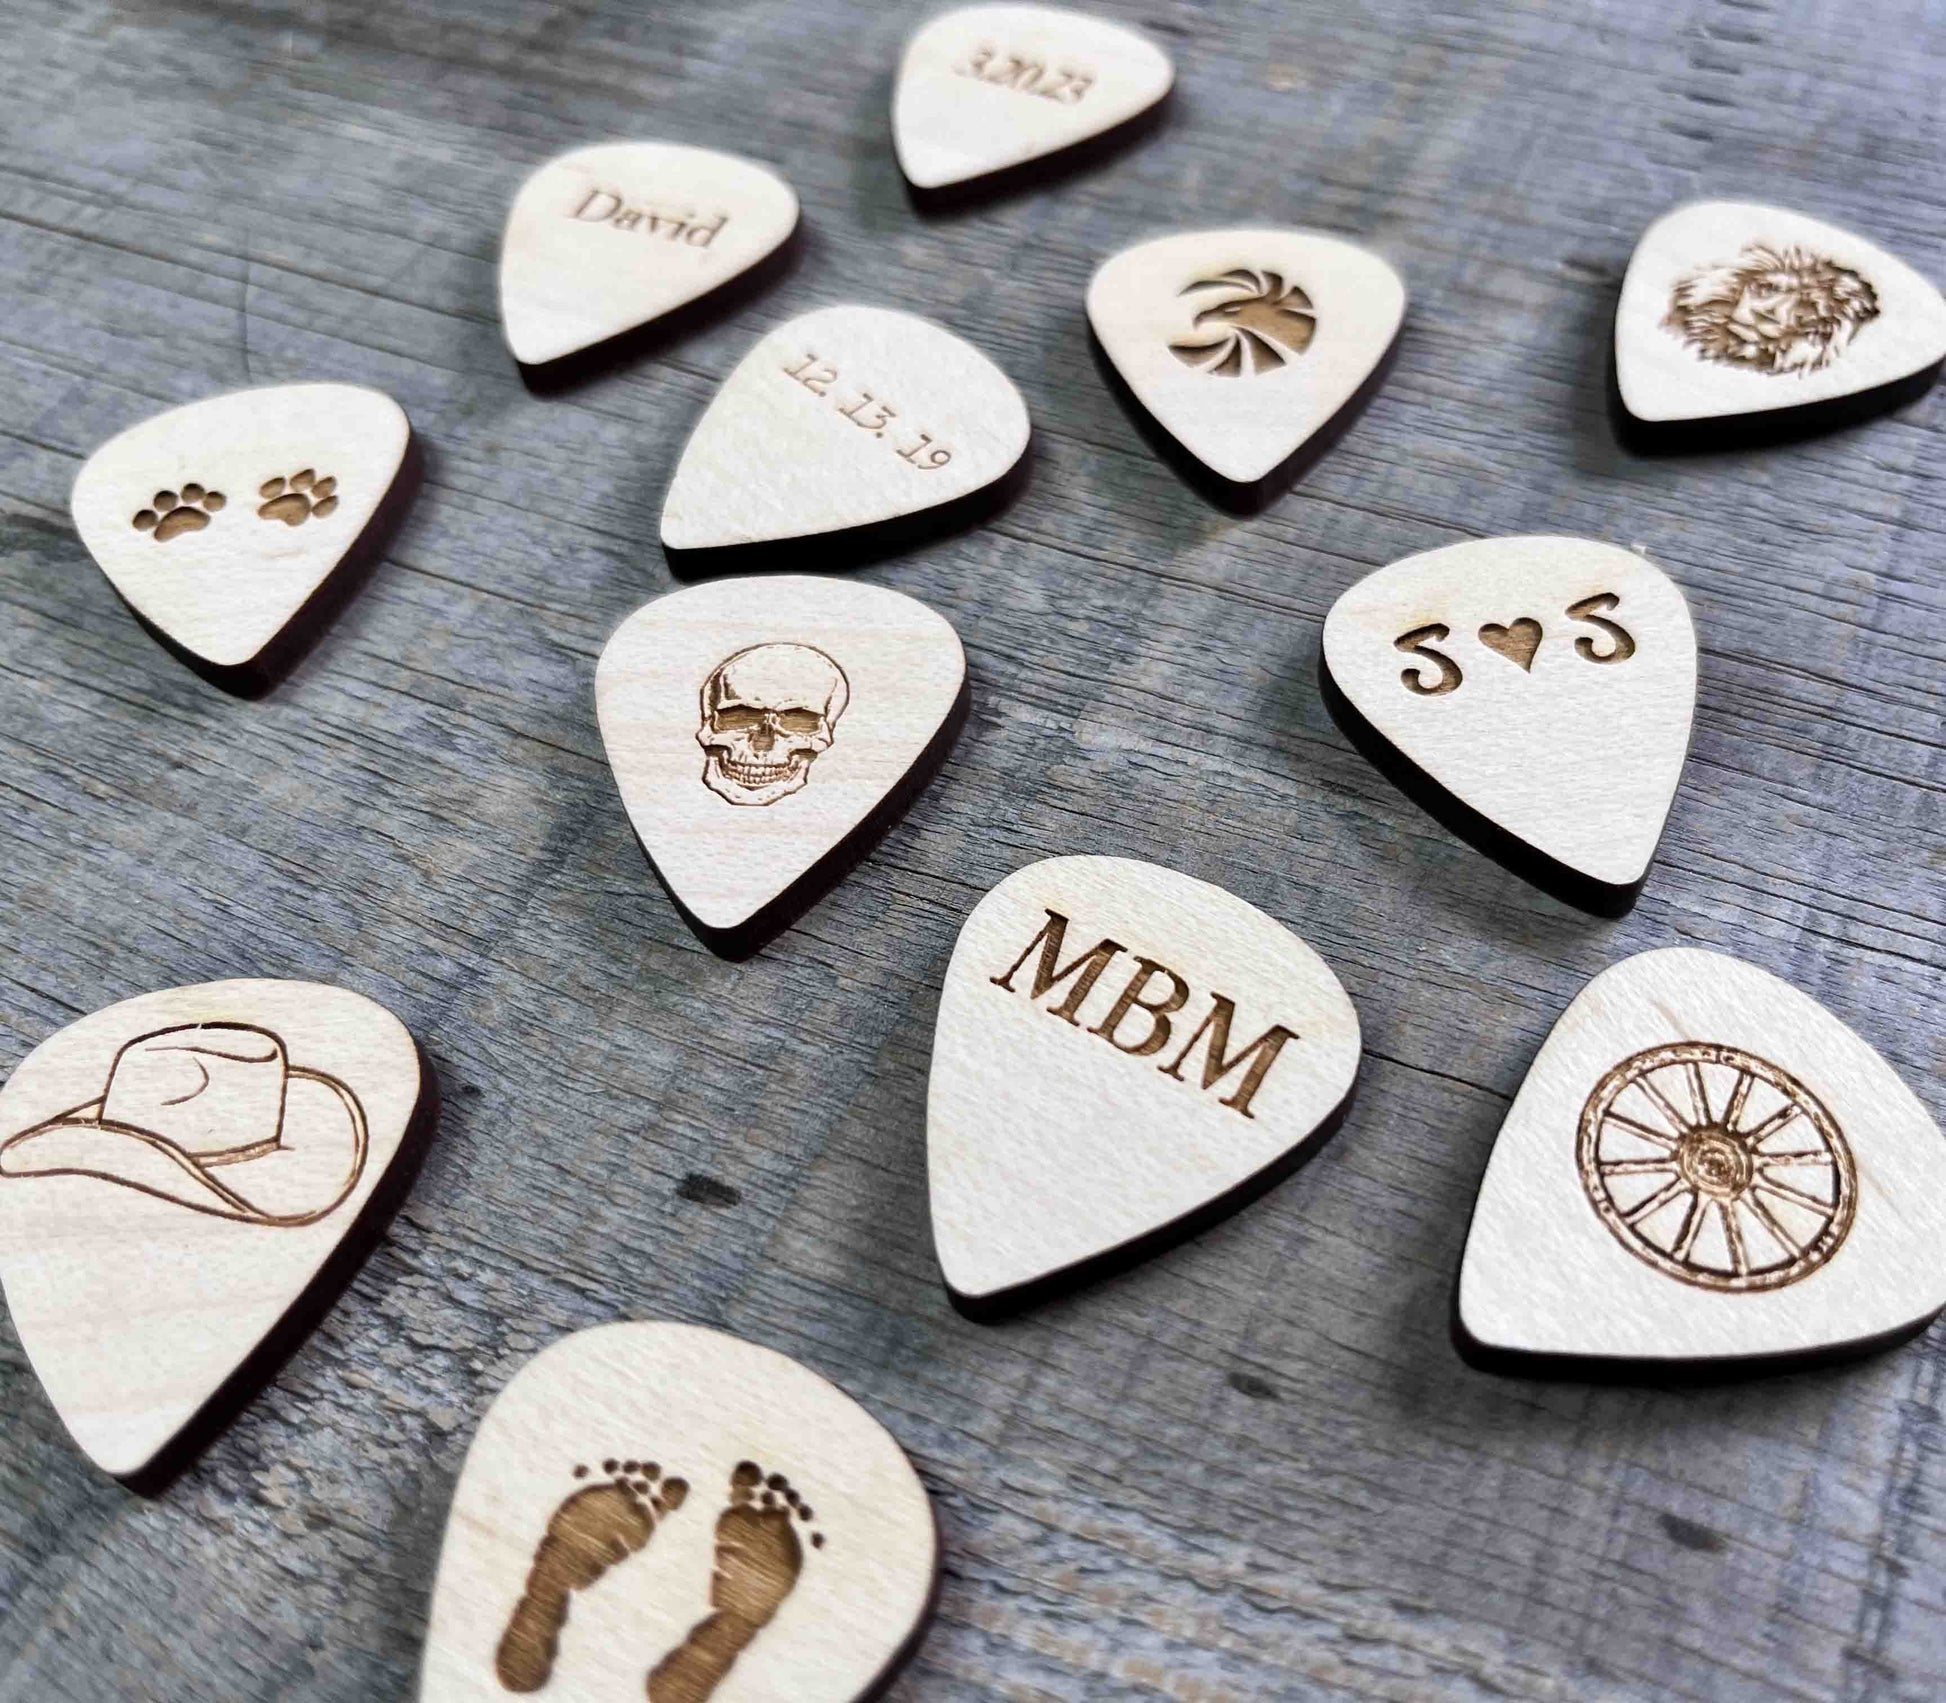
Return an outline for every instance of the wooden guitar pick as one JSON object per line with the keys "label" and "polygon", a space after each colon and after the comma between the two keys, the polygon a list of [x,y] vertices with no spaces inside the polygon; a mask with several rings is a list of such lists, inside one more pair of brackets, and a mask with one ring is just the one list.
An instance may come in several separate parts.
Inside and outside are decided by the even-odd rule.
{"label": "wooden guitar pick", "polygon": [[1147,37],[1118,24],[1078,12],[1036,5],[977,5],[939,14],[916,31],[908,42],[898,74],[892,117],[894,148],[906,179],[925,199],[978,178],[987,192],[1013,182],[1015,170],[1084,144],[1120,140],[1158,107],[1171,88],[1174,69],[1168,56]]}
{"label": "wooden guitar pick", "polygon": [[268,1375],[336,1294],[402,1195],[436,1116],[437,1086],[411,1035],[389,1011],[352,991],[299,981],[234,980],[178,988],[129,999],[71,1023],[32,1051],[0,1091],[0,1276],[16,1330],[52,1404],[79,1446],[103,1469],[147,1489],[169,1477]]}
{"label": "wooden guitar pick", "polygon": [[411,491],[406,465],[412,433],[399,405],[377,391],[338,383],[304,383],[226,393],[157,415],[121,433],[87,459],[75,481],[70,506],[81,540],[124,600],[168,649],[216,683],[249,696],[274,683],[359,582],[358,568],[370,566]]}
{"label": "wooden guitar pick", "polygon": [[1882,248],[1839,227],[1786,209],[1745,202],[1709,201],[1681,205],[1648,227],[1631,258],[1615,319],[1615,379],[1625,433],[1639,448],[1690,449],[1797,436],[1900,405],[1930,388],[1946,355],[1946,301],[1935,286]]}
{"label": "wooden guitar pick", "polygon": [[1096,338],[1132,397],[1196,464],[1189,475],[1230,507],[1254,508],[1276,493],[1333,438],[1375,387],[1402,323],[1407,298],[1401,277],[1376,254],[1322,233],[1295,229],[1247,228],[1183,233],[1144,243],[1116,255],[1097,269],[1087,294],[1087,310]]}
{"label": "wooden guitar pick", "polygon": [[714,572],[765,557],[782,541],[815,544],[820,561],[861,552],[928,530],[963,523],[1004,486],[1025,455],[1030,429],[1025,403],[1007,375],[971,345],[929,321],[894,310],[849,304],[804,314],[767,335],[734,369],[689,437],[667,495],[661,522],[662,543],[679,573]]}
{"label": "wooden guitar pick", "polygon": [[915,1649],[932,1608],[939,1552],[927,1492],[893,1437],[856,1403],[824,1378],[783,1355],[716,1331],[678,1323],[617,1323],[581,1331],[554,1343],[514,1375],[481,1422],[454,1495],[428,1627],[420,1703],[473,1703],[537,1692],[565,1700],[634,1699],[673,1703],[788,1697],[794,1703],[852,1703],[877,1694]]}
{"label": "wooden guitar pick", "polygon": [[857,862],[937,770],[963,723],[968,701],[964,653],[951,623],[913,598],[870,584],[805,576],[763,576],[686,588],[639,609],[611,637],[597,666],[596,699],[601,732],[626,809],[643,848],[687,921],[713,951],[741,958],[778,932]]}
{"label": "wooden guitar pick", "polygon": [[1696,641],[1683,594],[1658,568],[1628,550],[1583,539],[1541,536],[1474,541],[1414,555],[1370,575],[1339,597],[1325,620],[1322,659],[1326,702],[1347,734],[1372,761],[1453,830],[1556,895],[1600,914],[1619,914],[1632,905],[1646,876],[1686,757],[1695,695]]}
{"label": "wooden guitar pick", "polygon": [[960,931],[939,1007],[928,1099],[928,1157],[933,1228],[942,1272],[955,1304],[975,1318],[1009,1312],[1053,1290],[1122,1268],[1214,1222],[1281,1179],[1337,1126],[1351,1094],[1361,1054],[1358,1016],[1335,974],[1303,941],[1254,907],[1209,884],[1149,863],[1083,855],[1035,863],[1007,878],[982,899]]}
{"label": "wooden guitar pick", "polygon": [[1511,1107],[1487,1168],[1465,1250],[1456,1308],[1462,1349],[1506,1369],[1588,1372],[1645,1361],[1734,1369],[1865,1351],[1917,1332],[1946,1305],[1946,1141],[1922,1105],[1875,1050],[1817,1002],[1755,965],[1702,949],[1672,948],[1637,955],[1597,975],[1557,1021]]}
{"label": "wooden guitar pick", "polygon": [[671,143],[633,142],[582,148],[546,162],[524,182],[511,208],[501,250],[500,293],[502,324],[509,350],[525,365],[554,362],[658,319],[723,287],[774,252],[794,231],[799,216],[796,194],[776,171],[734,155]]}

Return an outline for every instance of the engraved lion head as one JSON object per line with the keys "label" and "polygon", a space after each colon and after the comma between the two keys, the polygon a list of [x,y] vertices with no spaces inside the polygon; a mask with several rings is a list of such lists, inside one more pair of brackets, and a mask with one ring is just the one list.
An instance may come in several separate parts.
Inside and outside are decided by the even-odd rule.
{"label": "engraved lion head", "polygon": [[1312,302],[1304,290],[1274,271],[1239,268],[1214,278],[1195,281],[1178,293],[1185,296],[1198,292],[1219,292],[1219,298],[1196,314],[1192,322],[1194,329],[1215,328],[1206,338],[1175,341],[1168,346],[1178,359],[1207,373],[1232,377],[1275,370],[1310,346],[1317,323]]}
{"label": "engraved lion head", "polygon": [[1733,263],[1699,270],[1677,283],[1664,324],[1702,358],[1767,373],[1809,373],[1825,367],[1842,354],[1860,328],[1879,316],[1877,291],[1859,273],[1797,246],[1775,247],[1752,244]]}

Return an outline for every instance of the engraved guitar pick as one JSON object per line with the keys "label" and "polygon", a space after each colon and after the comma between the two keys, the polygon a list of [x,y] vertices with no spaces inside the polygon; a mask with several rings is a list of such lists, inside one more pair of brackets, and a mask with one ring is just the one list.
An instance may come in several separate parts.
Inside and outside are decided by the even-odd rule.
{"label": "engraved guitar pick", "polygon": [[1874,1049],[1819,1003],[1762,969],[1714,951],[1673,947],[1633,956],[1594,977],[1556,1023],[1508,1112],[1482,1183],[1460,1274],[1457,1317],[1464,1349],[1491,1364],[1508,1355],[1588,1362],[1756,1363],[1863,1351],[1918,1331],[1946,1305],[1946,1143],[1925,1108]]}
{"label": "engraved guitar pick", "polygon": [[601,732],[629,818],[648,857],[692,928],[715,950],[733,958],[755,950],[839,878],[920,790],[943,759],[964,720],[967,703],[965,656],[951,623],[913,598],[871,584],[807,576],[763,576],[711,582],[667,595],[637,611],[612,635],[597,666],[596,699]]}
{"label": "engraved guitar pick", "polygon": [[164,642],[221,684],[248,693],[272,681],[333,603],[327,583],[377,546],[394,512],[382,510],[406,461],[411,429],[400,406],[378,391],[337,383],[302,383],[226,393],[157,415],[121,433],[89,457],[75,481],[70,507],[82,541],[124,600]]}
{"label": "engraved guitar pick", "polygon": [[665,501],[660,535],[673,561],[695,562],[795,539],[828,544],[922,514],[941,525],[1012,473],[1027,447],[1029,426],[1025,404],[1007,376],[974,347],[929,321],[890,309],[851,305],[815,310],[770,332],[734,369],[689,437]]}
{"label": "engraved guitar pick", "polygon": [[795,1703],[852,1703],[877,1694],[915,1649],[932,1608],[938,1560],[937,1532],[927,1494],[896,1440],[855,1401],[814,1372],[776,1352],[714,1330],[678,1323],[612,1323],[557,1340],[517,1372],[481,1421],[454,1494],[431,1608],[420,1703],[475,1703],[514,1694],[677,1703],[787,1697]]}
{"label": "engraved guitar pick", "polygon": [[931,19],[910,37],[899,71],[892,113],[894,146],[901,168],[915,189],[933,191],[1047,157],[1116,130],[1152,109],[1169,91],[1174,77],[1170,58],[1147,37],[1121,25],[1075,11],[1032,5],[980,5],[953,10]]}
{"label": "engraved guitar pick", "polygon": [[1339,597],[1325,621],[1322,657],[1326,703],[1359,749],[1452,829],[1563,899],[1607,915],[1626,911],[1646,878],[1686,757],[1695,695],[1696,641],[1683,594],[1659,569],[1630,551],[1589,540],[1541,536],[1473,541],[1415,555],[1373,573]]}
{"label": "engraved guitar pick", "polygon": [[1618,396],[1634,434],[1653,446],[1714,447],[1736,430],[1780,437],[1831,425],[1908,401],[1930,387],[1946,354],[1946,301],[1934,285],[1881,247],[1837,226],[1786,209],[1745,202],[1711,201],[1682,205],[1652,223],[1637,245],[1625,277],[1615,322],[1615,374]]}
{"label": "engraved guitar pick", "polygon": [[234,979],[132,997],[71,1024],[34,1048],[0,1091],[0,1276],[15,1328],[52,1404],[80,1447],[108,1473],[145,1482],[176,1468],[322,1311],[402,1194],[436,1114],[437,1088],[410,1033],[384,1008],[349,990],[303,982]]}
{"label": "engraved guitar pick", "polygon": [[788,182],[770,168],[731,154],[663,142],[631,142],[582,148],[550,160],[526,179],[514,200],[503,237],[500,270],[501,317],[508,348],[522,364],[537,365],[556,360],[648,323],[729,283],[777,249],[797,227],[798,201]]}
{"label": "engraved guitar pick", "polygon": [[932,1224],[943,1276],[956,1305],[977,1318],[1010,1311],[1060,1287],[1123,1267],[1208,1225],[1282,1178],[1337,1126],[1352,1090],[1361,1054],[1358,1016],[1335,974],[1302,940],[1253,906],[1212,885],[1149,863],[1083,855],[1035,863],[1007,878],[982,899],[961,930],[946,976],[937,1021],[927,1115]]}
{"label": "engraved guitar pick", "polygon": [[1274,493],[1364,398],[1395,342],[1407,304],[1404,283],[1379,256],[1341,239],[1303,229],[1245,228],[1180,233],[1140,244],[1113,257],[1096,270],[1086,304],[1096,339],[1135,399],[1184,450],[1228,489],[1221,495],[1249,506]]}

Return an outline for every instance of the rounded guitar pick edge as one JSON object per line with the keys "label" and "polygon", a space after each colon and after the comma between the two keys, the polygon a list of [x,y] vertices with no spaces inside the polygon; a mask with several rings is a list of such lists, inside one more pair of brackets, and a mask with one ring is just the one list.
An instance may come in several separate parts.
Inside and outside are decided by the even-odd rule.
{"label": "rounded guitar pick edge", "polygon": [[[1150,866],[1209,889],[1283,932],[1317,956],[1352,1015],[1357,1032],[1357,1051],[1350,1078],[1338,1100],[1298,1141],[1241,1180],[1176,1217],[1113,1246],[1023,1280],[982,1292],[956,1287],[941,1261],[941,1282],[954,1309],[975,1323],[995,1324],[1048,1301],[1121,1274],[1196,1237],[1247,1207],[1307,1165],[1337,1135],[1352,1107],[1363,1068],[1363,1037],[1355,1006],[1336,973],[1294,929],[1226,889],[1159,864]],[[1067,861],[1056,857],[1023,865],[983,894],[960,928],[963,935],[983,905],[1009,883],[1045,863]],[[929,1216],[936,1221],[937,1206],[929,1185]]]}
{"label": "rounded guitar pick edge", "polygon": [[[42,1395],[80,1451],[102,1470],[140,1496],[159,1496],[272,1381],[344,1292],[408,1195],[440,1118],[441,1096],[437,1074],[423,1045],[398,1015],[372,997],[332,984],[318,984],[357,996],[391,1022],[411,1044],[418,1072],[415,1099],[392,1158],[324,1260],[254,1347],[176,1428],[142,1459],[105,1461],[74,1433],[43,1388]],[[259,979],[246,977],[149,991],[181,994]],[[70,1022],[42,1039],[15,1067],[15,1071],[73,1027]],[[148,995],[133,995],[86,1015],[95,1017]]]}
{"label": "rounded guitar pick edge", "polygon": [[[1631,357],[1624,347],[1624,310],[1631,297],[1630,277],[1650,240],[1668,224],[1718,206],[1741,210],[1770,210],[1765,204],[1704,197],[1672,206],[1652,220],[1638,239],[1625,271],[1609,345],[1607,390],[1611,423],[1623,445],[1637,453],[1677,455],[1788,443],[1834,431],[1898,409],[1928,394],[1946,363],[1946,353],[1884,383],[1806,403],[1784,400],[1747,410],[1710,413],[1638,413],[1631,400]],[[1928,288],[1941,320],[1946,322],[1946,299],[1910,265],[1870,238],[1830,225],[1849,241],[1869,248]],[[1778,211],[1822,226],[1830,222],[1780,207]]]}
{"label": "rounded guitar pick edge", "polygon": [[[1476,1370],[1500,1376],[1608,1384],[1660,1383],[1701,1386],[1842,1364],[1891,1349],[1922,1334],[1946,1309],[1946,1299],[1912,1319],[1876,1331],[1803,1349],[1655,1356],[1562,1352],[1516,1346],[1488,1340],[1470,1327],[1466,1315],[1467,1274],[1494,1159],[1518,1105],[1519,1091],[1497,1130],[1471,1209],[1449,1313],[1449,1334],[1457,1355]],[[1652,948],[1613,962],[1587,981],[1556,1019],[1528,1066],[1530,1076],[1582,1002],[1597,994],[1605,978],[1670,952],[1724,959],[1744,971],[1754,971],[1817,1010],[1871,1052],[1881,1067],[1897,1079],[1891,1065],[1843,1020],[1808,993],[1750,961],[1704,948]]]}

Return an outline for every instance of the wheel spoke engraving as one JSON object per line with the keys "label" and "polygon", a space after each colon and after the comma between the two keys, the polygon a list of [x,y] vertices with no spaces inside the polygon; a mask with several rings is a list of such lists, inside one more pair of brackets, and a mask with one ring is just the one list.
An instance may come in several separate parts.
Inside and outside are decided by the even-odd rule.
{"label": "wheel spoke engraving", "polygon": [[[1726,1044],[1687,1041],[1652,1047],[1622,1060],[1601,1077],[1582,1108],[1577,1146],[1579,1171],[1589,1202],[1624,1249],[1657,1270],[1698,1288],[1733,1294],[1778,1288],[1810,1276],[1837,1252],[1850,1231],[1857,1205],[1856,1170],[1844,1133],[1812,1090],[1770,1061]],[[1617,1099],[1631,1087],[1670,1124],[1671,1134],[1615,1109]],[[1760,1082],[1783,1102],[1747,1130],[1740,1126]],[[1720,1110],[1712,1106],[1705,1065],[1732,1069],[1736,1075]],[[1826,1198],[1794,1186],[1788,1175],[1816,1166],[1810,1184],[1831,1187]],[[1760,1145],[1793,1127],[1792,1150],[1768,1154]],[[1654,1225],[1666,1227],[1678,1202],[1681,1220],[1671,1241]],[[1652,1191],[1644,1196],[1618,1179],[1643,1178]],[[1705,1234],[1714,1215],[1722,1236]],[[1635,1142],[1657,1149],[1647,1155]]]}

